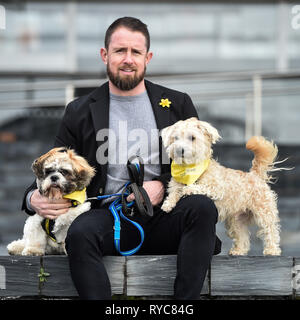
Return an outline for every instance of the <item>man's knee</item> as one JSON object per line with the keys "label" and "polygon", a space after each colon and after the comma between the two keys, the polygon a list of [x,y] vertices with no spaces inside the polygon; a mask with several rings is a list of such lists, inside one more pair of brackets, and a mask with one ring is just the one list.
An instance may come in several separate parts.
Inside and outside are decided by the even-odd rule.
{"label": "man's knee", "polygon": [[[101,237],[101,230],[104,230],[104,226],[102,226],[101,221],[99,215],[101,215],[100,210],[91,210],[88,212],[84,213],[76,218],[72,223],[69,228],[67,234],[66,241],[66,245],[67,251],[71,246],[77,248],[82,247],[86,247],[87,243],[92,243]],[[107,219],[101,219],[104,220],[109,220],[109,215]]]}
{"label": "man's knee", "polygon": [[65,242],[66,242],[66,249],[69,255],[69,250],[73,248],[79,249],[84,246],[87,239],[86,240],[86,235],[91,232],[90,227],[85,220],[86,219],[82,219],[82,216],[79,216],[73,221],[68,230]]}
{"label": "man's knee", "polygon": [[179,204],[184,211],[190,216],[194,218],[197,218],[197,220],[208,220],[212,221],[216,223],[218,219],[218,211],[213,201],[208,197],[204,195],[191,195],[185,197],[181,199]]}
{"label": "man's knee", "polygon": [[71,224],[68,230],[66,239],[66,243],[72,242],[79,242],[79,244],[84,236],[86,227],[82,224],[78,216]]}

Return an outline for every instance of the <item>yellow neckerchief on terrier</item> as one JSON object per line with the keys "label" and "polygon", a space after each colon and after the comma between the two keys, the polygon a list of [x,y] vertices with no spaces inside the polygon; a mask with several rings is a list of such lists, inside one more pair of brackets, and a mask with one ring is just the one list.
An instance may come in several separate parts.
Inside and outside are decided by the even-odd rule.
{"label": "yellow neckerchief on terrier", "polygon": [[86,188],[85,188],[82,190],[75,191],[69,194],[63,196],[63,198],[71,199],[72,201],[72,205],[74,206],[78,206],[76,205],[81,204],[85,202],[86,200]]}
{"label": "yellow neckerchief on terrier", "polygon": [[193,164],[178,164],[173,161],[172,160],[171,169],[171,174],[174,179],[178,182],[187,185],[193,184],[207,169],[209,165],[210,161],[210,159],[206,159],[199,163]]}
{"label": "yellow neckerchief on terrier", "polygon": [[[72,203],[72,207],[76,207],[76,206],[85,202],[86,200],[86,188],[83,188],[85,189],[79,191],[75,191],[71,193],[64,196],[62,197],[65,198],[70,199]],[[52,231],[54,227],[55,221],[56,220],[51,220],[47,218],[45,218],[41,223],[42,227],[46,233],[52,241],[56,242],[56,238]]]}

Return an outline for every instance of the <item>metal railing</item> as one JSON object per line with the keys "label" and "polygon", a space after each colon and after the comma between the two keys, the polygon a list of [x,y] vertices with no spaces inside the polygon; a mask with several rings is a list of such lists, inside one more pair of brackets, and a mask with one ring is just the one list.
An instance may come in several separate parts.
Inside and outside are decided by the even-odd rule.
{"label": "metal railing", "polygon": [[[149,80],[166,86],[179,88],[187,92],[195,103],[210,100],[217,100],[243,98],[245,102],[245,137],[246,139],[253,135],[261,135],[262,131],[262,98],[266,96],[295,95],[300,95],[300,84],[286,87],[275,85],[263,87],[265,80],[288,80],[293,79],[300,80],[300,70],[292,73],[245,72],[231,73],[213,73],[147,76]],[[0,100],[0,109],[20,109],[36,107],[53,106],[65,106],[75,98],[75,92],[76,88],[84,88],[97,87],[106,81],[106,77],[97,79],[97,73],[76,73],[78,74],[46,73],[28,74],[20,73],[0,74],[0,79],[10,76],[19,77],[26,80],[10,83],[0,83],[0,98],[3,93],[7,94],[16,93],[23,93],[24,97],[17,99],[12,98]],[[57,90],[61,93],[57,96],[53,95],[43,98],[34,98],[35,93],[43,91],[51,92]],[[213,83],[225,83],[228,82],[234,82],[237,84],[232,88],[214,88]],[[211,83],[212,87],[209,89],[201,90],[201,84]],[[54,80],[38,81],[34,79],[52,76]],[[240,86],[240,81],[246,81],[246,85]],[[84,77],[90,77],[85,80]],[[64,78],[62,81],[58,78]]]}

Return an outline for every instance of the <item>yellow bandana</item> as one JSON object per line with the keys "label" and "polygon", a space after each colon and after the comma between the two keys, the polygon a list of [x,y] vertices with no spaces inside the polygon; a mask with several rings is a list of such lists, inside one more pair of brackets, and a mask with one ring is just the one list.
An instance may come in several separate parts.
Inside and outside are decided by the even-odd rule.
{"label": "yellow bandana", "polygon": [[80,204],[84,203],[86,200],[86,188],[83,188],[85,189],[79,191],[75,191],[71,193],[64,196],[62,197],[65,198],[69,199],[74,200]]}
{"label": "yellow bandana", "polygon": [[211,159],[207,159],[199,163],[193,164],[177,164],[173,161],[172,160],[171,169],[171,174],[172,176],[177,182],[188,185],[193,184],[207,169],[209,165]]}

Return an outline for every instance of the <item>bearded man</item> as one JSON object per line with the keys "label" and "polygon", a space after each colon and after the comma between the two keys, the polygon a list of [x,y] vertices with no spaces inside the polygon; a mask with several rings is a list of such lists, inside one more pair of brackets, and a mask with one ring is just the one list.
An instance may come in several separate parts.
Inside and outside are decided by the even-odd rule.
{"label": "bearded man", "polygon": [[[164,149],[158,132],[180,120],[198,116],[191,99],[188,95],[153,83],[144,79],[147,65],[151,61],[153,54],[150,50],[150,36],[146,25],[138,19],[130,17],[125,17],[115,20],[106,31],[105,40],[105,47],[100,50],[100,55],[107,68],[108,82],[87,95],[72,101],[67,107],[54,143],[55,147],[63,146],[71,148],[86,159],[98,171],[87,189],[87,197],[120,192],[125,182],[129,180],[126,164],[127,159],[137,154],[144,159],[144,187],[155,210],[152,218],[137,214],[131,218],[144,228],[145,238],[143,244],[137,254],[154,255],[177,254],[177,273],[174,285],[174,299],[199,299],[203,284],[212,256],[220,252],[220,242],[215,233],[218,212],[212,200],[204,196],[194,195],[181,199],[171,213],[166,214],[160,208],[164,198],[167,185],[171,177],[170,163],[163,160]],[[119,255],[114,245],[114,220],[108,208],[111,200],[93,202],[92,209],[76,218],[69,229],[66,244],[72,278],[81,299],[111,299],[111,285],[103,263],[103,255]],[[29,214],[37,213],[45,218],[54,219],[66,212],[71,205],[68,200],[51,202],[42,197],[34,184],[24,192],[23,209]],[[139,232],[128,223],[123,222],[121,232],[121,243],[124,250],[134,248],[139,242]],[[132,201],[135,197],[130,194],[127,200]]]}

